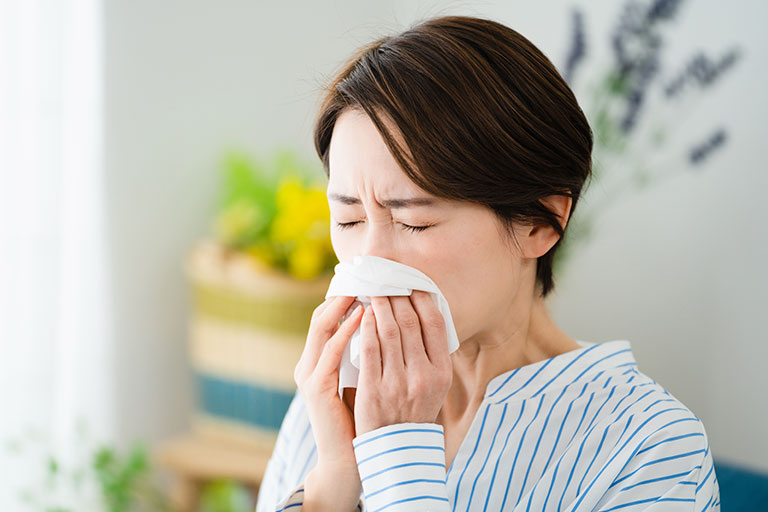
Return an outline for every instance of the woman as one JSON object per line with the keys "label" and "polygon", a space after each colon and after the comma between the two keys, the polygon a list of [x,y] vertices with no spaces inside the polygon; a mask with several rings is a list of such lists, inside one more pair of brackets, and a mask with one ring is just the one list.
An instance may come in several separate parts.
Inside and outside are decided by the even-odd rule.
{"label": "woman", "polygon": [[[510,28],[490,20],[452,16],[428,20],[396,36],[376,40],[354,55],[330,86],[315,127],[315,146],[327,172],[333,248],[341,262],[362,254],[385,257],[419,269],[433,279],[449,302],[461,347],[449,356],[442,318],[427,294],[416,291],[409,297],[373,297],[371,306],[339,323],[355,297],[329,298],[314,311],[306,344],[294,375],[299,388],[284,420],[261,489],[256,512],[295,509],[315,511],[390,510],[719,510],[719,494],[705,429],[698,418],[657,383],[639,371],[626,339],[597,344],[575,341],[551,321],[543,300],[553,290],[552,261],[591,169],[592,132],[573,94],[549,60],[529,41]],[[349,337],[361,326],[361,366],[357,392],[338,398],[338,366]]]}

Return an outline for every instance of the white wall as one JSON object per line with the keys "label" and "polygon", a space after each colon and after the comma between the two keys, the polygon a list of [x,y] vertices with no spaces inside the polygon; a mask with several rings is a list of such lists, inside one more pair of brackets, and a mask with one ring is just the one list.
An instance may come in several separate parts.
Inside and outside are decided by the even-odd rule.
{"label": "white wall", "polygon": [[[187,425],[193,401],[185,341],[187,290],[180,262],[193,242],[209,228],[218,179],[216,163],[222,149],[232,145],[259,153],[287,143],[313,159],[311,129],[321,84],[355,48],[377,36],[399,30],[417,18],[441,14],[483,15],[502,21],[533,40],[557,65],[563,62],[570,32],[569,2],[426,2],[399,0],[388,4],[374,1],[302,2],[300,6],[239,0],[225,2],[136,0],[129,2],[107,2],[105,17],[105,92],[109,219],[119,340],[117,377],[123,437],[156,439],[182,431]],[[700,174],[683,173],[616,203],[601,219],[595,240],[568,263],[550,307],[558,323],[575,338],[598,341],[629,338],[642,369],[664,385],[704,420],[715,456],[768,470],[768,446],[761,433],[768,428],[768,408],[762,394],[768,382],[760,367],[768,357],[768,341],[760,316],[768,301],[768,278],[762,263],[768,261],[767,208],[760,195],[768,184],[759,116],[766,114],[765,84],[766,38],[760,26],[768,8],[757,0],[741,3],[741,10],[713,0],[682,5],[678,27],[670,41],[670,57],[683,58],[702,46],[716,55],[738,42],[748,50],[736,69],[694,109],[679,132],[689,143],[722,121],[730,132],[727,148],[715,156]],[[606,33],[616,14],[615,1],[588,1],[587,20],[590,45],[607,46]],[[600,203],[601,186],[593,187],[580,207]]]}
{"label": "white wall", "polygon": [[309,158],[314,158],[310,134],[319,85],[352,48],[363,43],[370,31],[358,28],[366,23],[376,30],[378,18],[388,19],[389,7],[381,3],[339,2],[330,8],[306,1],[300,8],[275,3],[266,5],[246,0],[219,2],[175,0],[106,1],[105,12],[105,132],[108,206],[114,280],[114,306],[116,310],[117,353],[118,423],[125,439],[165,437],[185,430],[193,406],[192,381],[186,350],[187,287],[181,261],[194,242],[209,229],[219,180],[218,160],[224,148],[232,146],[263,156],[279,143],[297,147]]}
{"label": "white wall", "polygon": [[[674,163],[660,170],[674,174],[668,180],[618,202],[601,217],[598,235],[592,244],[570,262],[552,305],[563,329],[581,338],[601,340],[623,337],[631,341],[640,366],[703,419],[715,457],[768,470],[768,400],[765,395],[768,379],[763,367],[768,355],[768,340],[763,315],[768,302],[768,228],[768,206],[761,196],[768,187],[762,126],[768,109],[766,96],[768,41],[758,21],[768,13],[765,3],[744,2],[741,11],[717,2],[685,2],[680,13],[681,22],[670,42],[669,53],[675,62],[701,48],[718,57],[734,44],[744,47],[743,57],[734,70],[706,94],[706,100],[692,106],[680,122],[679,140],[690,143],[722,124],[728,131],[727,146],[698,171],[678,173]],[[599,202],[604,191],[599,186],[589,191],[588,201]]]}

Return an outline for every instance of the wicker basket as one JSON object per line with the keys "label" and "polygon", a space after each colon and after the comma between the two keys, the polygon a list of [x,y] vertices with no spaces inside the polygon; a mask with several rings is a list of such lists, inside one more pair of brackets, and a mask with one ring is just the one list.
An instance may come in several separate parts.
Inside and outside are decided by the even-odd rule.
{"label": "wicker basket", "polygon": [[197,402],[193,424],[194,430],[202,435],[263,448],[272,448],[287,408],[296,391],[293,372],[303,350],[312,312],[323,301],[332,276],[332,271],[308,282],[291,278],[236,252],[231,251],[212,241],[203,241],[195,246],[185,265],[192,292],[192,311],[189,328],[189,345],[191,361],[195,377]]}

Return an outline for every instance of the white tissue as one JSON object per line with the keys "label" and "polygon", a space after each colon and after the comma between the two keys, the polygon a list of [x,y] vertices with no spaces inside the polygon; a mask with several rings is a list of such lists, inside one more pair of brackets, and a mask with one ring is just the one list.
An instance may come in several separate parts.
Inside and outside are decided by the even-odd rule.
{"label": "white tissue", "polygon": [[[335,274],[332,279],[325,297],[338,296],[353,296],[358,297],[341,319],[345,319],[358,303],[370,305],[372,296],[409,296],[413,290],[422,290],[429,293],[437,308],[442,313],[445,323],[449,353],[453,353],[460,345],[447,301],[435,283],[426,275],[417,269],[395,261],[376,256],[355,256],[352,263],[342,262],[335,266]],[[356,388],[359,375],[360,359],[359,350],[360,326],[352,335],[343,355],[339,370],[339,394],[342,395],[345,387]]]}

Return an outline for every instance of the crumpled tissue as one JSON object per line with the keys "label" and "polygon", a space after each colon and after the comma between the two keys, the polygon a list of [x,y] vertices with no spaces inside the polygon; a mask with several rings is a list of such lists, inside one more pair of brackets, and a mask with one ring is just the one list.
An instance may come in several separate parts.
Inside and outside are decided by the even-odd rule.
{"label": "crumpled tissue", "polygon": [[[445,321],[449,353],[453,353],[459,346],[459,341],[447,301],[435,283],[425,274],[416,268],[385,258],[369,255],[355,256],[352,262],[339,262],[334,269],[335,273],[331,280],[325,298],[336,296],[355,296],[356,300],[350,306],[343,316],[342,321],[350,314],[359,303],[370,305],[372,296],[410,296],[413,290],[422,290],[428,292]],[[343,389],[347,387],[356,388],[359,375],[360,361],[360,325],[352,335],[343,355],[339,370],[339,394],[343,395]]]}

